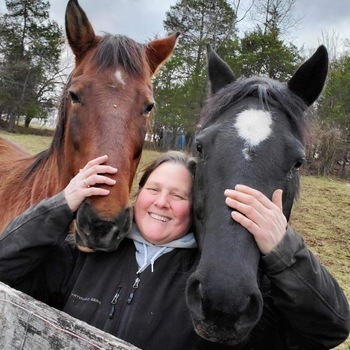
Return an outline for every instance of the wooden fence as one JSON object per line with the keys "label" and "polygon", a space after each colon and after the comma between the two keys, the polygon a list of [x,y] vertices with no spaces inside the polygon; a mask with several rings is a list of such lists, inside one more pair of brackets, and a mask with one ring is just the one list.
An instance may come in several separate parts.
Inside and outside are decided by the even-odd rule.
{"label": "wooden fence", "polygon": [[0,282],[0,350],[60,350],[64,349],[69,350],[136,350],[138,348],[96,328],[89,325],[34,299],[27,295],[11,288]]}

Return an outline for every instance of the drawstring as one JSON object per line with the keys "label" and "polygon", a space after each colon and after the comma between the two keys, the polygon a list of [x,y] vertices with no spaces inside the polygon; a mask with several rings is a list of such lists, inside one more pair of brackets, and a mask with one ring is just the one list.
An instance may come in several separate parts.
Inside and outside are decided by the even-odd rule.
{"label": "drawstring", "polygon": [[155,271],[154,270],[154,263],[157,258],[169,247],[165,247],[165,246],[157,252],[151,259],[150,261],[151,263],[151,272]]}
{"label": "drawstring", "polygon": [[147,267],[147,256],[148,258],[147,248],[146,244],[143,243],[144,257],[144,261],[142,265],[136,273],[137,274],[141,273],[143,270],[143,269]]}
{"label": "drawstring", "polygon": [[[143,249],[143,262],[136,273],[139,274],[148,266],[148,246],[144,243],[142,243]],[[158,257],[162,255],[165,251],[165,250],[170,249],[170,250],[172,249],[165,246],[164,246],[156,252],[150,260],[151,268],[152,273],[154,270],[154,263]]]}

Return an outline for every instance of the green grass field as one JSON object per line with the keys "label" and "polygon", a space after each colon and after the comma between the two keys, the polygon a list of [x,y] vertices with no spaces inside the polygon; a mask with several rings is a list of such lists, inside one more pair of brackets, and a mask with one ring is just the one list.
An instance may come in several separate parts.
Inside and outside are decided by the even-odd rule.
{"label": "green grass field", "polygon": [[[350,187],[350,183],[342,181],[325,178],[309,176],[303,176],[301,183],[302,184],[300,197],[294,207],[291,219],[291,224],[294,229],[302,234],[309,247],[318,257],[324,265],[334,274],[350,300]],[[49,147],[52,137],[42,136],[10,134],[0,130],[0,136],[22,145],[26,149],[33,154],[37,153]],[[143,153],[139,169],[141,169],[145,163],[157,156],[158,152],[146,150]],[[350,337],[346,342],[335,349],[339,350],[350,350]],[[137,179],[140,175],[140,172],[138,172]]]}

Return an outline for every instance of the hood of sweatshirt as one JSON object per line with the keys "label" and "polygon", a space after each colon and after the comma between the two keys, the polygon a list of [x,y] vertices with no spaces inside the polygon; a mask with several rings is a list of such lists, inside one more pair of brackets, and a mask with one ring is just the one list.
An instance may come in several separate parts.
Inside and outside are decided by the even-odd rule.
{"label": "hood of sweatshirt", "polygon": [[149,242],[143,238],[138,229],[135,223],[133,223],[132,228],[130,232],[127,237],[128,238],[133,240],[136,250],[136,258],[138,265],[139,270],[137,272],[138,274],[145,270],[151,264],[151,271],[154,272],[154,263],[156,259],[165,254],[171,251],[176,248],[192,249],[198,247],[193,233],[189,233],[175,240],[170,242],[163,245],[155,245]]}

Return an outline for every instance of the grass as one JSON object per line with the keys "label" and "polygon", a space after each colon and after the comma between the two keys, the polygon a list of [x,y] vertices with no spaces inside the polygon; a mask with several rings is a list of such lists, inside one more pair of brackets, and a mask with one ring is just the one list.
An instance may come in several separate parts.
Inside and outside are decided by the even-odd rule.
{"label": "grass", "polygon": [[302,181],[301,197],[296,203],[292,214],[291,223],[294,229],[302,233],[305,240],[324,265],[334,274],[338,276],[338,280],[342,286],[349,299],[350,299],[350,240],[349,236],[350,216],[350,184],[343,181],[307,176],[303,176]]}
{"label": "grass", "polygon": [[[292,227],[297,231],[301,233],[310,249],[319,259],[326,268],[334,275],[346,294],[349,301],[350,299],[350,240],[349,236],[350,232],[350,183],[343,181],[321,177],[307,176],[303,176],[301,180],[301,190],[300,197],[294,206],[290,222]],[[346,341],[334,349],[341,350],[350,350],[350,336]]]}
{"label": "grass", "polygon": [[[350,184],[344,181],[330,179],[326,178],[309,176],[303,176],[301,182],[302,186],[300,198],[295,204],[290,221],[293,228],[302,234],[311,251],[316,255],[327,269],[335,276],[349,299],[350,299],[350,240],[349,236],[350,232]],[[52,137],[17,134],[10,134],[0,130],[0,136],[17,143],[21,145],[31,153],[35,154],[49,147]],[[159,153],[155,151],[145,150],[143,154],[137,175],[135,181],[134,190],[142,171],[143,166],[151,160],[155,158]],[[338,350],[350,350],[350,337],[346,342],[336,348]]]}
{"label": "grass", "polygon": [[48,148],[51,143],[52,137],[50,136],[46,136],[26,134],[14,134],[6,132],[2,130],[0,130],[0,137],[2,137],[7,140],[9,140],[16,143],[20,145],[31,153],[34,154],[38,153],[43,150]]}

